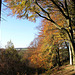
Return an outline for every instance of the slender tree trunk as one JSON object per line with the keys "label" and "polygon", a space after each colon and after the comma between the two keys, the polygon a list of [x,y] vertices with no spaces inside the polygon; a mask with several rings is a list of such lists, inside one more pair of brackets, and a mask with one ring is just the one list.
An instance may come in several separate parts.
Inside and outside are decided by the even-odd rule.
{"label": "slender tree trunk", "polygon": [[65,41],[66,48],[67,46],[68,54],[68,59],[70,59],[69,47],[69,46]]}
{"label": "slender tree trunk", "polygon": [[61,65],[60,58],[59,49],[58,47],[58,63],[60,67]]}
{"label": "slender tree trunk", "polygon": [[[75,68],[75,40],[74,33],[75,35],[75,30],[74,28],[73,37],[73,45],[74,49],[73,47],[74,50],[73,55],[73,60],[74,70]],[[73,5],[72,10],[73,17],[72,15],[72,18],[74,27],[75,25],[75,0],[72,0]]]}
{"label": "slender tree trunk", "polygon": [[75,54],[74,43],[72,42],[70,42],[71,47],[72,51],[73,59],[74,71],[75,69]]}
{"label": "slender tree trunk", "polygon": [[59,49],[59,47],[57,51],[56,49],[57,54],[56,59],[56,61],[60,67],[61,65],[60,58]]}
{"label": "slender tree trunk", "polygon": [[1,21],[1,6],[2,0],[0,0],[0,23]]}
{"label": "slender tree trunk", "polygon": [[75,69],[75,48],[74,50],[75,46],[73,49],[73,59],[74,71]]}
{"label": "slender tree trunk", "polygon": [[73,65],[73,61],[71,60],[73,60],[72,55],[72,51],[70,45],[69,46],[69,51],[70,61],[70,65]]}

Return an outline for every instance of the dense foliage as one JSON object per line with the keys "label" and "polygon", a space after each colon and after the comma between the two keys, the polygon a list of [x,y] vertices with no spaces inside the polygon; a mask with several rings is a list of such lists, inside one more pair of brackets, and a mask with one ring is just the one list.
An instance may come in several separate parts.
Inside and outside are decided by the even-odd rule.
{"label": "dense foliage", "polygon": [[29,58],[32,54],[30,56],[31,50],[29,51],[30,50],[26,51],[21,50],[23,51],[19,51],[15,50],[13,46],[15,45],[12,45],[11,48],[9,44],[13,43],[9,41],[6,46],[9,46],[7,47],[9,48],[6,47],[6,49],[0,49],[0,75],[26,75],[24,74],[28,75],[32,75],[37,73],[41,73],[44,72],[45,69],[41,68],[36,68],[35,65],[31,63]]}

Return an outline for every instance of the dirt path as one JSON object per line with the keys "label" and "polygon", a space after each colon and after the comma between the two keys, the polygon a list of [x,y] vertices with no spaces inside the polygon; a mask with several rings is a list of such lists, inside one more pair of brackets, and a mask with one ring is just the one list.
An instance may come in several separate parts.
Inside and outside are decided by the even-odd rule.
{"label": "dirt path", "polygon": [[56,72],[51,74],[52,75],[75,75],[74,67],[69,65],[65,65],[67,66],[62,66],[58,69],[60,70]]}

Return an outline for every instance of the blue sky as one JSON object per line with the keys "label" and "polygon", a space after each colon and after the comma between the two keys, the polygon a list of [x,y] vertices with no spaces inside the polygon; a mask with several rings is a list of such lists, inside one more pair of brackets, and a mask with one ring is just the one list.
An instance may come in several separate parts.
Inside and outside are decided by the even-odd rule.
{"label": "blue sky", "polygon": [[7,16],[7,15],[9,11],[7,10],[3,10],[4,8],[3,6],[2,11],[2,18],[4,18],[5,20],[2,19],[0,29],[0,34],[1,38],[0,36],[1,45],[2,47],[6,47],[4,46],[8,43],[7,42],[11,40],[13,43],[15,47],[24,47],[22,48],[29,46],[30,42],[33,41],[34,37],[35,38],[38,31],[36,28],[36,25],[37,27],[40,23],[40,21],[41,20],[37,19],[36,23],[28,21],[29,20],[23,19],[16,19],[16,17],[15,16],[11,17],[13,16]]}

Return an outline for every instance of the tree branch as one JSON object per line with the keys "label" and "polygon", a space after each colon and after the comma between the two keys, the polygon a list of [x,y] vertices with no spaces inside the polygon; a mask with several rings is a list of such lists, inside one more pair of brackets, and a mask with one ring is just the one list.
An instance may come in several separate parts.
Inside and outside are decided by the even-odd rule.
{"label": "tree branch", "polygon": [[37,12],[36,11],[34,12],[40,16],[40,17],[45,18],[45,19],[50,21],[50,19],[46,18],[48,17],[43,16]]}
{"label": "tree branch", "polygon": [[50,0],[54,3],[52,4],[55,4],[57,7],[66,19],[70,19],[69,18],[63,11],[58,4],[56,4],[57,3],[53,0]]}
{"label": "tree branch", "polygon": [[69,16],[68,8],[67,1],[65,0],[65,3],[66,11],[69,18]]}
{"label": "tree branch", "polygon": [[63,4],[61,4],[63,3],[59,1],[59,3],[60,3],[62,8],[65,10],[65,8]]}
{"label": "tree branch", "polygon": [[64,10],[65,12],[66,10],[62,2],[59,1],[60,5]]}
{"label": "tree branch", "polygon": [[35,13],[39,15],[41,17],[47,20],[52,22],[58,29],[62,29],[62,27],[60,26],[55,22],[51,19],[46,18],[48,17],[43,16],[37,12],[35,10]]}
{"label": "tree branch", "polygon": [[3,3],[2,3],[5,7],[9,7]]}
{"label": "tree branch", "polygon": [[58,29],[62,29],[63,28],[56,23],[56,22],[51,19],[50,20]]}
{"label": "tree branch", "polygon": [[35,3],[43,12],[47,14],[50,19],[51,19],[51,18],[48,12],[41,7],[38,3],[37,0]]}

